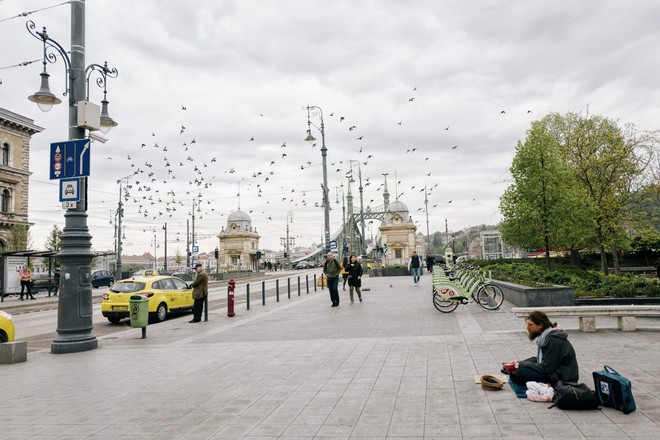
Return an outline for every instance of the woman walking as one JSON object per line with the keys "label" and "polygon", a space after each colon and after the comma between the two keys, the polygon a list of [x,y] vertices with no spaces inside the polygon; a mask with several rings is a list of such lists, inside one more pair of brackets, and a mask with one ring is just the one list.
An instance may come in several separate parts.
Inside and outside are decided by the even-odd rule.
{"label": "woman walking", "polygon": [[25,293],[25,298],[28,299],[28,297],[33,300],[36,300],[31,291],[32,279],[32,273],[28,266],[29,265],[24,265],[20,273],[20,282],[21,286],[20,299],[22,302],[25,289],[27,289],[27,293]]}
{"label": "woman walking", "polygon": [[343,289],[345,292],[346,288],[346,285],[348,277],[349,274],[347,269],[349,264],[349,260],[345,255],[341,264],[341,273],[343,280]]}
{"label": "woman walking", "polygon": [[360,302],[362,302],[361,293],[361,278],[363,274],[362,266],[357,260],[356,255],[351,255],[350,260],[347,267],[348,275],[349,293],[352,306],[354,303],[354,295],[353,297],[354,288],[357,293],[358,298]]}

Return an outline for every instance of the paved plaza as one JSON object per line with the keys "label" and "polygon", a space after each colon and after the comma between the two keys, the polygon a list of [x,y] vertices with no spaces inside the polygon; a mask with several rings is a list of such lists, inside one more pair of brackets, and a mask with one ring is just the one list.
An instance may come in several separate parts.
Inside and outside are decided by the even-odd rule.
{"label": "paved plaza", "polygon": [[241,288],[238,296],[237,317],[227,318],[225,309],[210,310],[209,321],[190,325],[187,316],[148,327],[148,338],[143,340],[139,328],[100,337],[98,350],[57,356],[45,351],[30,352],[27,363],[0,366],[1,401],[0,434],[1,439],[295,439],[521,439],[597,439],[660,439],[660,319],[638,319],[639,332],[619,332],[613,319],[598,319],[598,333],[577,332],[577,318],[557,319],[561,327],[567,329],[578,356],[581,380],[593,387],[591,372],[609,364],[631,380],[638,410],[628,415],[606,407],[598,411],[568,412],[516,397],[507,384],[503,391],[483,391],[474,381],[475,374],[499,374],[501,362],[533,356],[536,347],[525,335],[523,321],[512,316],[508,302],[498,311],[487,311],[472,303],[446,315],[436,311],[431,302],[430,277],[424,274],[419,287],[413,288],[410,277],[365,278],[364,302],[350,306],[348,291],[340,291],[341,305],[332,309],[327,290],[293,295],[276,303],[271,298],[265,307],[253,297],[251,310],[246,310]]}

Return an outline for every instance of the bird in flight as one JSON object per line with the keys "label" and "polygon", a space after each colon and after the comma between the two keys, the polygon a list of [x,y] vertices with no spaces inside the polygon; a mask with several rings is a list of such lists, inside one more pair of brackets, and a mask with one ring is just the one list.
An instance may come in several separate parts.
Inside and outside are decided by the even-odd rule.
{"label": "bird in flight", "polygon": [[451,148],[454,150],[458,148],[459,147],[456,145]]}
{"label": "bird in flight", "polygon": [[413,102],[415,98],[413,97],[412,97],[407,101],[409,102]]}

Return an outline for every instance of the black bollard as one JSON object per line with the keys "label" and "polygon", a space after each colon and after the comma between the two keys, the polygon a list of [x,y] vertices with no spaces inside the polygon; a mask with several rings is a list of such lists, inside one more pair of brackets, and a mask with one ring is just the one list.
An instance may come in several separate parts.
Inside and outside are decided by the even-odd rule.
{"label": "black bollard", "polygon": [[276,279],[276,302],[279,302],[279,279]]}
{"label": "black bollard", "polygon": [[246,285],[246,294],[247,310],[250,310],[250,286],[248,282]]}
{"label": "black bollard", "polygon": [[265,281],[262,281],[262,306],[265,306]]}
{"label": "black bollard", "polygon": [[307,273],[306,278],[306,293],[309,294],[309,278]]}
{"label": "black bollard", "polygon": [[287,296],[289,300],[291,297],[291,293],[290,278],[287,278]]}
{"label": "black bollard", "polygon": [[297,279],[298,295],[299,296],[301,296],[301,287],[300,276],[298,276]]}

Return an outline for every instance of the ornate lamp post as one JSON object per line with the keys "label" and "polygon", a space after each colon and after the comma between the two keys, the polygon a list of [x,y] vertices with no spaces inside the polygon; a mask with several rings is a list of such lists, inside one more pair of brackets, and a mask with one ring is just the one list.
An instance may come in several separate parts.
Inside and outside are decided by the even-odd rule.
{"label": "ornate lamp post", "polygon": [[[308,106],[306,107],[308,115],[308,125],[307,136],[304,141],[311,143],[315,142],[316,140],[311,133],[311,126],[313,125],[320,130],[322,138],[322,146],[321,150],[322,158],[323,180],[322,188],[323,190],[323,202],[321,206],[324,210],[324,231],[325,249],[327,253],[330,249],[330,227],[329,212],[330,206],[328,196],[329,190],[327,180],[327,149],[325,145],[325,137],[322,108],[315,106]],[[310,118],[312,109],[316,109],[319,111],[320,123],[320,127],[316,127],[316,125],[312,124]]]}
{"label": "ornate lamp post", "polygon": [[[46,62],[56,63],[58,54],[64,62],[68,83],[64,95],[69,97],[69,140],[86,139],[86,129],[110,128],[118,124],[108,116],[105,84],[108,77],[117,77],[117,70],[95,64],[85,67],[85,0],[71,1],[71,44],[70,57],[65,49],[49,36],[44,27],[42,32],[36,31],[36,24],[30,20],[26,24],[28,32],[43,43],[43,59],[44,69],[41,75],[41,89],[28,98],[45,111],[62,101],[50,92],[48,82],[49,75],[46,70]],[[51,353],[70,353],[91,350],[97,348],[99,340],[92,334],[93,324],[93,314],[91,284],[91,265],[93,256],[91,238],[87,223],[87,179],[82,177],[80,187],[80,200],[75,208],[66,209],[65,224],[61,240],[61,249],[58,255],[61,262],[61,284],[58,305],[58,319],[57,334],[51,346]],[[97,119],[87,124],[79,124],[78,113],[97,107],[89,104],[86,90],[91,72],[99,72],[100,78],[96,82],[104,91],[101,114],[95,113]]]}
{"label": "ornate lamp post", "polygon": [[361,242],[361,257],[363,260],[366,259],[366,247],[365,224],[364,216],[363,197],[363,187],[361,177],[361,170],[359,161],[348,159],[351,167],[351,173],[350,182],[354,183],[355,181],[352,176],[352,166],[354,162],[358,165],[359,188],[360,196],[360,205],[361,227],[361,233],[362,237]]}
{"label": "ornate lamp post", "polygon": [[291,259],[290,249],[290,245],[295,245],[295,238],[289,236],[289,224],[293,222],[293,211],[288,211],[287,213],[286,234],[286,238],[281,237],[281,243],[285,249],[285,258],[288,263]]}
{"label": "ornate lamp post", "polygon": [[343,188],[343,184],[336,188],[336,193],[337,197],[336,200],[336,204],[339,204],[338,195],[339,189],[341,189],[342,195],[342,244],[340,256],[340,259],[344,260],[343,259],[346,255],[347,238],[346,235],[346,219],[345,215],[346,213],[345,202],[345,198]]}

